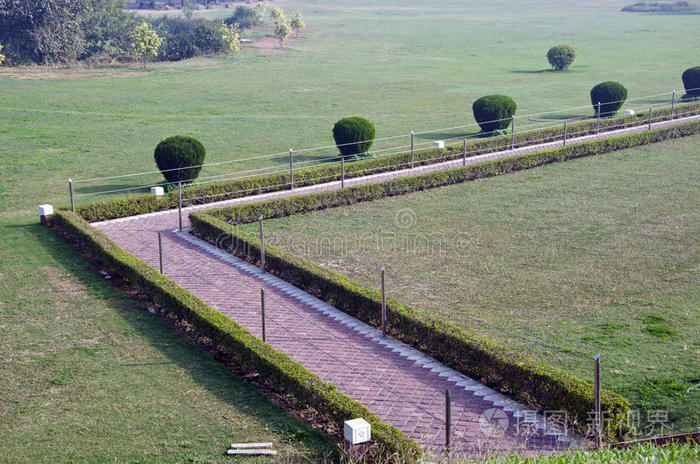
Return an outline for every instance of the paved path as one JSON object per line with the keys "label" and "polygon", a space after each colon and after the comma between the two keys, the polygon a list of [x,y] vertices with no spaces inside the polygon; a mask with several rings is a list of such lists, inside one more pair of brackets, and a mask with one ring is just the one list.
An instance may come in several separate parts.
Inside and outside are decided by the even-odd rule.
{"label": "paved path", "polygon": [[[185,231],[177,233],[178,221],[177,211],[168,211],[94,224],[124,249],[141,258],[154,267],[158,266],[156,231],[163,233],[164,273],[209,304],[259,336],[261,332],[260,313],[260,288],[266,292],[267,342],[296,360],[419,442],[432,454],[442,453],[445,440],[444,417],[445,413],[444,390],[449,389],[452,400],[452,454],[473,455],[485,450],[519,450],[526,455],[576,446],[557,427],[545,424],[542,418],[524,407],[390,337],[385,338],[376,330],[269,274],[263,274],[255,267],[198,239]],[[338,182],[187,208],[186,211],[261,200],[295,194],[339,188]],[[347,181],[346,186],[462,165],[459,160],[397,172],[379,174]],[[468,163],[513,155],[511,150],[467,159]],[[562,142],[555,142],[538,146],[519,149],[517,153],[556,146]],[[569,141],[569,144],[592,139],[595,135]],[[626,129],[616,134],[632,132],[636,129]],[[185,215],[184,226],[189,226]]]}

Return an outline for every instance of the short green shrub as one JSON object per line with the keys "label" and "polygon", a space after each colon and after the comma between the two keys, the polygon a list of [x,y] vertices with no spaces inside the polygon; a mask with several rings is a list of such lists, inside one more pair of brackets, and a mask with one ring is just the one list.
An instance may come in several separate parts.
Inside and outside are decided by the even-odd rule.
{"label": "short green shrub", "polygon": [[154,157],[157,165],[168,182],[190,182],[197,178],[204,162],[206,151],[202,144],[197,140],[191,137],[185,136],[174,136],[161,141],[157,146],[154,153]]}
{"label": "short green shrub", "polygon": [[598,103],[600,103],[600,117],[614,116],[622,106],[627,97],[627,89],[618,82],[608,81],[599,84],[593,87],[590,92],[591,103],[597,115],[598,112]]}
{"label": "short green shrub", "polygon": [[372,123],[366,119],[359,117],[350,117],[339,120],[333,127],[333,136],[336,144],[341,154],[345,158],[360,155],[367,153],[372,145],[375,135],[375,129]]}
{"label": "short green shrub", "polygon": [[[207,203],[288,189],[289,175],[281,173],[190,186],[183,190],[183,200],[189,205]],[[124,197],[77,205],[76,212],[87,221],[94,222],[177,208],[177,195],[169,195],[159,198],[149,194],[135,194]],[[411,165],[411,153],[401,153],[360,160],[345,164],[345,175],[346,179],[403,169]],[[569,133],[581,136],[596,133],[598,123],[603,131],[639,126],[646,120],[647,115],[638,114],[607,118],[601,121],[582,121],[568,125]],[[340,179],[341,169],[338,163],[301,169],[295,172],[295,186],[307,186]],[[464,157],[461,143],[440,149],[434,148],[415,151],[413,160],[416,167]],[[510,146],[511,135],[477,138],[467,143],[467,156],[471,157],[502,150]],[[562,140],[563,126],[515,133],[515,141],[518,146]],[[688,103],[676,106],[676,114],[700,114],[700,103]],[[653,109],[653,120],[670,120],[670,108]]]}
{"label": "short green shrub", "polygon": [[473,103],[472,108],[475,119],[484,133],[490,133],[497,130],[507,129],[511,123],[511,118],[515,113],[517,107],[515,102],[511,97],[495,94],[485,96],[478,99]]}
{"label": "short green shrub", "polygon": [[690,96],[700,96],[700,66],[695,67],[691,68],[685,70],[682,75],[682,79],[686,93]]}
{"label": "short green shrub", "polygon": [[547,53],[547,57],[549,62],[554,69],[558,71],[563,71],[569,68],[576,58],[577,54],[576,50],[572,47],[565,44],[552,46]]}

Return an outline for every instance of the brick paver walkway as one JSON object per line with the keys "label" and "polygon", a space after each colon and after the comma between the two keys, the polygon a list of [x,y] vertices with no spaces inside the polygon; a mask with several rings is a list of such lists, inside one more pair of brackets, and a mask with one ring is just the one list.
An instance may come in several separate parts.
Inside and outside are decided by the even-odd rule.
{"label": "brick paver walkway", "polygon": [[[356,320],[269,274],[263,274],[255,267],[198,239],[185,231],[177,233],[178,221],[177,211],[169,211],[94,224],[124,249],[158,268],[156,231],[163,234],[164,273],[209,304],[259,336],[261,332],[260,311],[260,288],[266,291],[267,342],[296,360],[419,442],[432,454],[442,453],[445,440],[445,415],[444,390],[449,389],[452,400],[452,450],[454,454],[474,455],[486,450],[519,450],[526,454],[545,452],[577,445],[555,427],[550,426],[528,409],[399,342]],[[253,201],[300,193],[339,188],[338,181],[326,184],[187,208],[185,211]],[[397,172],[380,174],[346,181],[346,185],[380,181],[389,178],[461,165],[459,160]],[[512,155],[511,150],[467,159],[468,163]],[[519,149],[518,153],[560,145],[561,141]],[[568,142],[575,143],[597,137],[589,136]],[[644,129],[636,128],[615,132],[619,134]],[[189,226],[185,215],[184,226]]]}

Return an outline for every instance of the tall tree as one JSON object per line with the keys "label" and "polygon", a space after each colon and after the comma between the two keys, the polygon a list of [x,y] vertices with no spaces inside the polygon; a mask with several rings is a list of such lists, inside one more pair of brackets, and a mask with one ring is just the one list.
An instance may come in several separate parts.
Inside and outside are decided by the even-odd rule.
{"label": "tall tree", "polygon": [[143,58],[144,64],[144,68],[146,67],[148,58],[156,56],[162,42],[161,38],[158,35],[151,27],[148,23],[144,22],[136,27],[133,34],[134,44],[134,55],[137,60]]}
{"label": "tall tree", "polygon": [[14,62],[30,60],[44,64],[68,62],[74,60],[81,52],[85,43],[80,23],[93,4],[93,0],[0,0],[0,42],[6,43],[9,59]]}
{"label": "tall tree", "polygon": [[124,2],[119,0],[95,0],[93,8],[86,16],[82,22],[82,27],[85,44],[83,52],[79,59],[93,58],[99,61],[126,60],[131,59],[133,50],[133,40],[132,35],[135,28],[139,23],[136,15],[123,9]]}
{"label": "tall tree", "polygon": [[274,26],[274,33],[280,42],[280,46],[282,47],[286,39],[288,38],[292,31],[286,17],[282,16],[275,21]]}
{"label": "tall tree", "polygon": [[222,51],[225,52],[231,53],[240,51],[240,41],[238,29],[236,25],[227,26],[227,25],[222,23],[221,25]]}
{"label": "tall tree", "polygon": [[301,11],[297,10],[294,17],[291,20],[290,24],[291,28],[295,31],[295,35],[298,37],[300,35],[302,28],[303,30],[306,26],[304,19],[301,13]]}

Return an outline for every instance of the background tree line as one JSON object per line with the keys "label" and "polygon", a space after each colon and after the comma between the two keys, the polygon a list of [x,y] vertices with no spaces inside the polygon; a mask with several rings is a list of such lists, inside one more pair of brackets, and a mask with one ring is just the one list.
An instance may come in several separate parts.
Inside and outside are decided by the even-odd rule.
{"label": "background tree line", "polygon": [[6,64],[13,65],[34,63],[43,64],[62,64],[78,60],[99,62],[126,61],[140,58],[134,36],[138,27],[147,21],[161,40],[155,58],[159,60],[180,60],[200,54],[238,51],[239,47],[236,25],[225,25],[220,22],[176,16],[164,16],[152,19],[146,19],[124,9],[124,0],[0,0],[0,39],[6,59]]}

